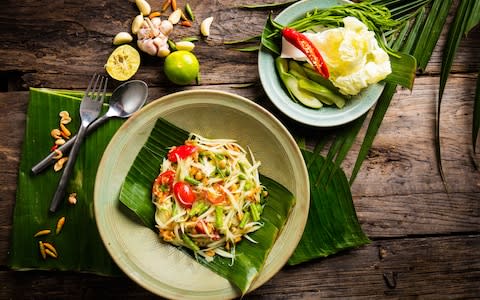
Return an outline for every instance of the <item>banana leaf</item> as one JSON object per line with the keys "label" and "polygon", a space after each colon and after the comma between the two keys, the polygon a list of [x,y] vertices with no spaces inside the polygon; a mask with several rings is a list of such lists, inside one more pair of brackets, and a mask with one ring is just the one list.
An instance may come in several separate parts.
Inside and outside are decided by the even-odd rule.
{"label": "banana leaf", "polygon": [[[49,131],[59,127],[59,112],[66,109],[72,117],[72,122],[67,126],[74,135],[79,125],[78,112],[82,93],[71,91],[56,92],[55,90],[41,89],[31,89],[19,172],[17,193],[13,221],[11,248],[9,259],[9,264],[12,269],[21,270],[35,269],[46,270],[70,270],[108,275],[120,275],[121,273],[105,249],[98,233],[93,213],[93,190],[96,171],[104,149],[115,132],[121,124],[121,120],[112,120],[87,137],[78,157],[68,191],[77,193],[77,204],[73,206],[65,203],[56,214],[49,213],[49,206],[61,174],[48,168],[41,174],[35,176],[30,173],[31,167],[49,153],[53,141]],[[39,241],[48,242],[54,245],[58,252],[58,258],[43,259],[39,250]],[[65,225],[59,234],[55,234],[56,223],[63,215],[66,219]],[[35,233],[44,229],[49,229],[53,232],[44,236],[34,237]]]}
{"label": "banana leaf", "polygon": [[[349,183],[343,171],[330,160],[327,160],[320,156],[303,149],[302,153],[307,163],[309,175],[311,196],[311,203],[306,227],[300,242],[287,264],[294,265],[307,261],[317,257],[325,257],[345,249],[357,247],[366,244],[370,242],[367,236],[362,231],[358,221],[352,199]],[[326,170],[324,173],[322,169]]]}
{"label": "banana leaf", "polygon": [[[261,181],[270,193],[260,220],[264,224],[262,228],[250,235],[259,244],[253,244],[245,240],[239,243],[236,248],[236,258],[233,266],[230,259],[217,257],[210,263],[199,257],[197,259],[200,263],[228,280],[240,289],[243,294],[248,290],[251,284],[260,272],[273,245],[279,233],[283,227],[295,202],[294,196],[285,187],[262,175]],[[151,199],[151,184],[158,174],[161,163],[167,152],[169,147],[182,144],[189,137],[187,132],[162,119],[158,119],[147,141],[140,151],[129,171],[120,192],[119,199],[124,205],[135,213],[146,226],[155,231],[154,220],[155,209]],[[181,250],[194,257],[194,254],[185,249]]]}

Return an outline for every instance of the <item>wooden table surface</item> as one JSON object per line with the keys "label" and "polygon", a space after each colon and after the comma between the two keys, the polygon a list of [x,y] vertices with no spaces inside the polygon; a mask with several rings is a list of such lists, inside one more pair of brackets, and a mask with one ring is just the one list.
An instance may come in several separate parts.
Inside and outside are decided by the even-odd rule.
{"label": "wooden table surface", "polygon": [[[435,99],[437,95],[441,57],[441,48],[445,41],[446,31],[442,35],[425,73],[418,74],[413,91],[398,89],[372,147],[352,188],[353,200],[362,228],[373,242],[363,247],[293,267],[285,267],[267,283],[250,294],[247,298],[410,298],[418,296],[426,298],[480,298],[480,174],[475,165],[480,157],[472,152],[470,132],[477,72],[480,66],[480,32],[478,28],[461,42],[444,97],[442,108],[441,139],[444,171],[450,193],[446,193],[436,166],[434,142]],[[91,74],[102,71],[109,53],[113,50],[112,38],[118,31],[128,31],[136,9],[132,2],[107,0],[91,1],[70,0],[32,1],[6,1],[0,3],[0,131],[2,135],[0,142],[0,299],[41,298],[152,298],[151,294],[127,278],[112,278],[69,272],[13,272],[7,265],[21,145],[24,133],[29,87],[45,87],[84,90]],[[281,114],[266,97],[259,82],[256,53],[241,53],[223,45],[224,41],[233,40],[259,34],[269,11],[236,9],[236,3],[262,3],[254,0],[237,1],[231,0],[211,1],[189,0],[198,20],[211,16],[216,17],[209,38],[198,41],[195,52],[201,63],[201,82],[199,86],[177,87],[167,82],[162,72],[162,59],[145,58],[135,78],[146,81],[150,89],[149,101],[178,90],[203,88],[227,91],[242,95],[267,107],[295,134],[306,131],[320,135],[326,131],[298,125]],[[346,174],[351,171],[360,143],[359,139],[344,164]],[[198,35],[198,21],[194,27],[175,29],[178,36]],[[150,0],[151,4],[158,9],[162,1]],[[111,83],[111,90],[119,83]],[[186,2],[179,0],[181,7]]]}

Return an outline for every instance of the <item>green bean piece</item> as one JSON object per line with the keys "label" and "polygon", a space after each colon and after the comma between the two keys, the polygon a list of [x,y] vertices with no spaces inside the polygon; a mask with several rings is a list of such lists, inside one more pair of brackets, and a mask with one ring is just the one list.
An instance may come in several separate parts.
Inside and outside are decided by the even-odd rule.
{"label": "green bean piece", "polygon": [[239,226],[240,229],[243,229],[249,220],[250,218],[250,212],[246,212],[242,218],[240,223]]}
{"label": "green bean piece", "polygon": [[184,241],[186,247],[187,247],[192,250],[196,252],[200,250],[199,246],[194,243],[187,234],[183,234],[182,236],[182,240]]}
{"label": "green bean piece", "polygon": [[194,202],[191,209],[189,213],[189,216],[200,215],[207,210],[208,210],[209,206],[202,201],[198,201]]}
{"label": "green bean piece", "polygon": [[221,229],[223,226],[223,207],[221,206],[216,206],[215,209],[215,226],[217,229]]}
{"label": "green bean piece", "polygon": [[252,217],[253,221],[259,221],[260,219],[260,212],[256,204],[252,203],[250,206],[250,210]]}
{"label": "green bean piece", "polygon": [[199,185],[201,182],[189,176],[187,176],[183,179],[187,182],[193,185]]}

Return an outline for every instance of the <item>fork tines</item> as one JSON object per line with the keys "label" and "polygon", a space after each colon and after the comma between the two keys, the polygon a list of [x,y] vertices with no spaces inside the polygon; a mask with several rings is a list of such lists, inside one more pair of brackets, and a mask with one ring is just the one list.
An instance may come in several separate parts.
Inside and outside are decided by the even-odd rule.
{"label": "fork tines", "polygon": [[[86,96],[96,101],[101,100],[101,102],[103,102],[107,87],[108,79],[107,77],[95,73],[92,77],[87,88],[85,95]],[[103,92],[102,89],[102,85],[103,87]],[[101,97],[101,99],[98,98]]]}

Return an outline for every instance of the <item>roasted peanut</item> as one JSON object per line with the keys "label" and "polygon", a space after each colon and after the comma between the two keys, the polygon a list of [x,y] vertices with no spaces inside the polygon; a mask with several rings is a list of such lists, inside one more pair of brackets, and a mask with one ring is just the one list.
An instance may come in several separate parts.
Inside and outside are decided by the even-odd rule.
{"label": "roasted peanut", "polygon": [[68,198],[68,202],[73,205],[75,205],[77,201],[77,197],[76,199],[77,194],[75,193],[71,193]]}
{"label": "roasted peanut", "polygon": [[65,140],[63,138],[59,138],[55,140],[55,144],[60,146],[64,144],[65,144]]}
{"label": "roasted peanut", "polygon": [[56,234],[58,235],[61,231],[65,223],[65,217],[61,217],[58,221],[56,227]]}
{"label": "roasted peanut", "polygon": [[52,158],[57,160],[61,158],[63,155],[62,151],[61,151],[57,149],[54,150],[55,154]]}
{"label": "roasted peanut", "polygon": [[57,129],[53,129],[50,134],[51,134],[52,137],[56,139],[61,138],[61,132],[60,130],[56,128]]}
{"label": "roasted peanut", "polygon": [[62,169],[63,167],[63,166],[68,159],[68,157],[63,157],[59,159],[54,165],[54,171],[56,171],[56,172]]}
{"label": "roasted peanut", "polygon": [[69,138],[71,135],[70,129],[69,131],[64,124],[60,123],[61,135],[66,138]]}
{"label": "roasted peanut", "polygon": [[40,253],[43,259],[46,259],[46,253],[45,249],[46,250],[42,241],[39,241],[39,247]]}
{"label": "roasted peanut", "polygon": [[43,247],[44,245],[45,250],[48,249],[53,252],[57,257],[58,255],[58,253],[56,249],[52,244],[45,242],[43,242]]}
{"label": "roasted peanut", "polygon": [[49,229],[44,229],[46,230],[41,230],[34,234],[34,237],[42,236],[47,235],[51,233],[51,230]]}

